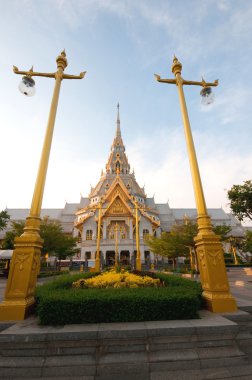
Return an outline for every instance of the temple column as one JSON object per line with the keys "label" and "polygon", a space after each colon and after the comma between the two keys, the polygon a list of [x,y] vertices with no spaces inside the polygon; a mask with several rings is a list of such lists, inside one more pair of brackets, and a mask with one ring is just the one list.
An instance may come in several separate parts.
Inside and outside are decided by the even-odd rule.
{"label": "temple column", "polygon": [[106,240],[107,236],[107,230],[106,232],[107,226],[107,220],[105,219],[103,219],[103,240]]}
{"label": "temple column", "polygon": [[132,219],[130,219],[129,226],[129,239],[132,240],[133,240],[133,223]]}

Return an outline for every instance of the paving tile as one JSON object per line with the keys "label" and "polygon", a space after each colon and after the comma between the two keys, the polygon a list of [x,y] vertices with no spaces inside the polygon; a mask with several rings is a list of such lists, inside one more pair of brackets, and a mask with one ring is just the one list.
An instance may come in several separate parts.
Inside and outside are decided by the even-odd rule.
{"label": "paving tile", "polygon": [[131,380],[131,376],[133,376],[138,377],[134,375],[145,376],[148,380],[149,376],[149,364],[147,363],[140,363],[134,364],[125,363],[121,364],[113,364],[105,365],[107,364],[99,365],[97,368],[96,378],[99,379],[99,377],[104,376],[110,376],[117,375],[117,380],[121,380],[121,376],[127,376],[126,378],[130,380]]}
{"label": "paving tile", "polygon": [[116,353],[111,353],[101,354],[101,355],[98,360],[99,364],[118,363],[134,363],[132,364],[139,363],[147,363],[148,359],[147,354],[146,352],[120,352]]}
{"label": "paving tile", "polygon": [[95,365],[95,359],[94,355],[72,355],[66,356],[61,355],[63,356],[50,356],[45,358],[44,368],[45,367],[50,367],[55,366],[53,367],[76,366],[91,365]]}
{"label": "paving tile", "polygon": [[41,377],[41,372],[42,374],[41,368],[35,368],[29,367],[31,368],[1,368],[1,379],[4,378],[6,378],[10,380],[17,379],[29,379],[30,377],[39,378]]}
{"label": "paving tile", "polygon": [[123,374],[121,372],[118,378],[118,374],[107,374],[99,375],[95,376],[95,380],[149,380],[150,378],[148,373],[144,373],[132,374],[133,373],[127,374]]}
{"label": "paving tile", "polygon": [[214,358],[200,359],[200,367],[203,368],[210,368],[227,367],[231,366],[232,367],[238,366],[245,365],[249,364],[248,361],[247,357],[245,357],[241,356],[241,357],[223,357],[219,359],[220,358]]}
{"label": "paving tile", "polygon": [[202,374],[200,370],[190,370],[185,371],[173,371],[159,372],[155,372],[151,373],[150,378],[150,380],[202,380]]}
{"label": "paving tile", "polygon": [[45,360],[44,357],[36,357],[32,358],[28,357],[0,357],[0,366],[1,370],[4,368],[27,368],[34,367],[41,368],[43,365]]}
{"label": "paving tile", "polygon": [[192,360],[196,360],[198,359],[198,355],[196,351],[192,349],[185,349],[183,350],[167,350],[152,352],[149,353],[149,358],[150,362],[156,362],[154,363],[161,362],[166,362],[175,361],[180,362],[178,361]]}
{"label": "paving tile", "polygon": [[40,377],[51,377],[56,378],[69,377],[69,380],[72,378],[76,377],[85,376],[95,376],[96,371],[96,367],[94,366],[75,366],[77,367],[71,366],[65,366],[63,367],[46,367],[42,369],[42,376]]}
{"label": "paving tile", "polygon": [[184,361],[181,360],[177,361],[164,362],[154,363],[150,363],[150,369],[151,373],[156,372],[163,372],[181,370],[183,369],[187,371],[187,370],[194,369],[200,369],[200,361],[198,360],[188,360]]}

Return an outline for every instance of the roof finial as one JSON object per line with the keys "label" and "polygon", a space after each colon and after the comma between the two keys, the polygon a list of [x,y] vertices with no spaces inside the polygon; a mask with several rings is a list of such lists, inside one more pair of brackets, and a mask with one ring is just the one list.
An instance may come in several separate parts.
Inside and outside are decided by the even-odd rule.
{"label": "roof finial", "polygon": [[117,110],[118,108],[117,113],[117,126],[116,133],[116,137],[121,137],[120,122],[119,108],[120,106],[118,102],[117,106]]}

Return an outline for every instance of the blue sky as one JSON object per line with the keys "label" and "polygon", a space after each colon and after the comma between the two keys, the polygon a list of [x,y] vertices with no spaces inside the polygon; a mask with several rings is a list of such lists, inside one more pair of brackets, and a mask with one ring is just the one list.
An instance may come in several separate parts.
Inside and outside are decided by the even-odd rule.
{"label": "blue sky", "polygon": [[56,70],[55,58],[65,47],[69,65],[65,72],[72,74],[87,70],[86,79],[79,81],[63,81],[62,85],[43,203],[43,207],[63,207],[65,202],[78,202],[81,194],[86,196],[99,179],[101,170],[105,165],[115,132],[116,104],[120,102],[121,129],[131,167],[135,169],[136,177],[140,185],[144,185],[148,196],[154,195],[157,202],[169,201],[170,207],[195,207],[194,198],[179,106],[176,86],[160,84],[154,80],[153,73],[172,79],[171,66],[174,53],[183,64],[183,78],[190,80],[200,80],[202,75],[208,82],[219,78],[220,84],[215,90],[215,103],[205,108],[200,104],[199,87],[184,88],[208,207],[222,207],[228,211],[226,192],[232,185],[251,178],[252,156],[251,148],[252,84],[251,62],[252,54],[252,2],[245,0],[194,0],[188,1],[136,0],[39,0],[0,0],[0,30],[1,36],[0,81],[1,85],[0,138],[1,144],[0,155],[1,169],[0,208],[26,208],[30,206],[54,82],[52,79],[36,78],[36,95],[32,98],[25,97],[16,89],[22,77],[12,74],[12,64],[23,70],[28,70],[33,64],[36,71],[52,72]]}

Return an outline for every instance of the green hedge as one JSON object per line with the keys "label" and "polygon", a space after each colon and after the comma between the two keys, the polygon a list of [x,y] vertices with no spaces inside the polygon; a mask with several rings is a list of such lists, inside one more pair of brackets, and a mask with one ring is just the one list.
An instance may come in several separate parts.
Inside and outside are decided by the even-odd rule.
{"label": "green hedge", "polygon": [[200,285],[192,281],[162,274],[156,275],[168,286],[159,288],[117,289],[71,289],[72,282],[80,278],[85,278],[93,276],[93,273],[88,273],[69,276],[63,276],[50,283],[45,284],[37,288],[36,292],[37,308],[40,323],[44,325],[59,325],[79,323],[124,322],[156,320],[186,319],[197,318],[201,303],[201,290]]}
{"label": "green hedge", "polygon": [[226,267],[235,268],[248,268],[246,267],[252,268],[252,263],[242,263],[238,264],[226,264]]}
{"label": "green hedge", "polygon": [[40,272],[38,276],[38,278],[42,278],[51,277],[55,276],[64,275],[64,272],[56,271],[49,271],[45,272]]}
{"label": "green hedge", "polygon": [[44,294],[53,293],[57,290],[70,289],[72,288],[72,283],[82,278],[90,278],[97,275],[99,273],[93,273],[87,272],[85,273],[81,272],[83,273],[71,274],[62,274],[62,275],[58,277],[53,279],[53,280],[42,285],[37,286],[35,295],[37,303],[38,303],[41,296],[44,297]]}

